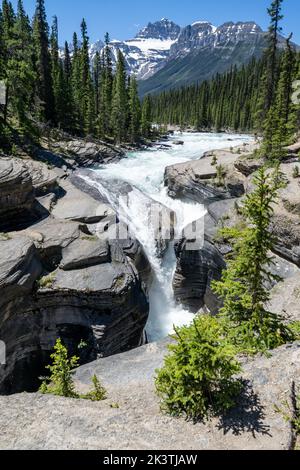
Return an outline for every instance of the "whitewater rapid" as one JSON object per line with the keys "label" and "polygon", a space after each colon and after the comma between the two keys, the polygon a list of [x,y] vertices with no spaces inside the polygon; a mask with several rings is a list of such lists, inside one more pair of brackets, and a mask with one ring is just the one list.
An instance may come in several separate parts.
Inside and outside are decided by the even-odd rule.
{"label": "whitewater rapid", "polygon": [[[95,182],[90,175],[86,181],[96,187],[109,201],[116,210],[118,202],[112,189],[116,180],[129,184],[135,189],[129,193],[128,200],[121,209],[121,218],[125,216],[132,232],[143,246],[153,270],[154,276],[153,283],[149,290],[150,313],[146,330],[149,341],[157,341],[172,333],[174,326],[179,326],[190,323],[193,318],[193,314],[175,303],[172,286],[172,282],[176,267],[176,259],[173,242],[169,243],[169,247],[162,260],[158,255],[154,231],[149,223],[146,205],[151,200],[157,201],[176,213],[177,222],[175,238],[179,238],[183,228],[192,222],[204,216],[205,210],[203,205],[195,203],[189,203],[171,199],[167,194],[167,190],[164,186],[164,173],[167,166],[198,159],[207,151],[232,147],[251,141],[251,137],[244,135],[238,135],[206,133],[179,133],[174,135],[171,142],[167,142],[170,148],[156,148],[135,152],[129,152],[126,157],[117,163],[105,165],[93,170]],[[184,141],[184,145],[176,145],[172,142],[179,141]],[[167,143],[162,141],[162,145]],[[102,180],[105,185],[101,185]]]}

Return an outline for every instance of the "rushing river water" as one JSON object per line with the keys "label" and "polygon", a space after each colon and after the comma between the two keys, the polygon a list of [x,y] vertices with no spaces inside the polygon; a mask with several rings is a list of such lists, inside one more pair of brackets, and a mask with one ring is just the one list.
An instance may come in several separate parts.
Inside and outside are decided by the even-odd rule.
{"label": "rushing river water", "polygon": [[180,234],[185,226],[204,215],[205,211],[201,204],[189,203],[171,199],[168,195],[164,183],[164,171],[167,166],[198,159],[207,151],[215,149],[229,148],[251,140],[250,136],[207,133],[184,133],[175,135],[173,141],[179,140],[184,141],[184,145],[176,145],[172,143],[170,148],[163,149],[153,149],[128,153],[128,157],[115,164],[104,165],[95,171],[95,181],[92,182],[90,176],[86,181],[99,189],[101,193],[105,195],[114,208],[118,209],[117,195],[113,188],[116,181],[128,183],[137,189],[130,193],[129,202],[122,209],[128,218],[130,227],[132,231],[143,246],[153,269],[154,279],[149,292],[150,308],[150,314],[147,326],[147,333],[150,341],[155,341],[163,338],[173,331],[173,325],[178,326],[189,323],[194,316],[180,306],[175,304],[172,286],[172,281],[176,266],[176,260],[173,243],[172,242],[162,260],[158,255],[154,232],[149,225],[148,213],[144,206],[151,200],[157,201],[175,212],[177,217],[176,234]]}

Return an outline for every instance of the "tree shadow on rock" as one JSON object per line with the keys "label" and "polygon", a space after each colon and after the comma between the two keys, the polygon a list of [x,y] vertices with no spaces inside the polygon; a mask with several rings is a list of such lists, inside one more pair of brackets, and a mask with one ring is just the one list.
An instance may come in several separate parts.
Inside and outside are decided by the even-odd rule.
{"label": "tree shadow on rock", "polygon": [[253,438],[258,434],[271,436],[270,431],[270,427],[265,422],[266,414],[265,416],[264,407],[261,403],[259,396],[254,392],[252,384],[248,381],[242,381],[242,386],[239,399],[236,407],[231,410],[221,417],[218,425],[218,429],[223,430],[225,435],[230,432],[237,436],[247,432],[252,434]]}

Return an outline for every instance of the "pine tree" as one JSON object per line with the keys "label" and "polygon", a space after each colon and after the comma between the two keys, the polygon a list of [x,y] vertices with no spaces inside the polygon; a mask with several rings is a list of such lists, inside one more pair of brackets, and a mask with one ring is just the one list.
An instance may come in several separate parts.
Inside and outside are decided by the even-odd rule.
{"label": "pine tree", "polygon": [[260,350],[274,348],[287,341],[292,337],[291,332],[282,323],[280,317],[267,311],[265,307],[270,299],[270,295],[267,283],[281,280],[278,276],[273,274],[270,268],[274,261],[270,253],[274,248],[276,240],[270,228],[273,212],[273,206],[277,199],[279,190],[282,186],[282,178],[277,170],[271,175],[262,167],[254,178],[255,190],[246,197],[243,209],[243,216],[248,225],[243,231],[237,228],[225,229],[221,231],[222,236],[233,244],[233,253],[228,261],[227,268],[223,273],[221,281],[214,282],[212,286],[215,293],[220,296],[225,305],[221,310],[221,316],[228,321],[228,334],[241,349]]}
{"label": "pine tree", "polygon": [[130,109],[129,118],[129,129],[130,139],[133,143],[137,141],[140,135],[141,119],[141,111],[140,102],[138,94],[138,88],[136,78],[132,77],[129,84],[129,111]]}
{"label": "pine tree", "polygon": [[4,39],[3,22],[3,17],[1,7],[0,10],[0,80],[4,79],[5,77],[5,43]]}
{"label": "pine tree", "polygon": [[73,54],[71,74],[71,84],[73,104],[74,119],[73,123],[73,127],[74,133],[80,133],[81,129],[80,107],[81,93],[81,63],[80,52],[78,44],[78,38],[76,33],[74,33],[73,38]]}
{"label": "pine tree", "polygon": [[61,96],[62,92],[61,88],[62,84],[61,70],[61,66],[59,56],[58,33],[58,21],[57,16],[54,16],[51,31],[50,41],[51,53],[51,68],[52,78],[53,90],[55,105],[55,112],[56,122],[61,125],[63,118],[63,112],[61,100]]}
{"label": "pine tree", "polygon": [[103,52],[102,61],[102,76],[101,81],[102,81],[100,101],[100,109],[98,121],[98,132],[100,137],[104,138],[110,135],[111,131],[110,123],[111,121],[111,114],[113,87],[113,79],[112,66],[111,49],[109,45],[110,39],[108,33],[106,33],[105,38],[105,47]]}
{"label": "pine tree", "polygon": [[141,126],[141,132],[143,137],[148,138],[151,136],[151,101],[149,96],[146,96],[144,100],[143,101],[142,107]]}
{"label": "pine tree", "polygon": [[67,42],[65,42],[64,52],[63,69],[61,73],[63,77],[63,105],[64,109],[63,116],[63,128],[70,132],[74,129],[74,103],[72,91],[72,67],[69,46]]}
{"label": "pine tree", "polygon": [[264,54],[265,69],[262,84],[259,108],[257,115],[257,128],[261,130],[267,117],[267,115],[274,101],[279,75],[278,64],[278,37],[282,30],[280,26],[280,21],[284,18],[281,13],[283,0],[273,0],[269,9],[267,10],[270,17],[270,23],[268,35],[268,46]]}
{"label": "pine tree", "polygon": [[120,143],[125,141],[127,132],[126,125],[128,109],[126,83],[126,73],[125,62],[123,54],[118,50],[118,55],[116,72],[114,80],[113,93],[112,103],[111,122],[111,127],[113,131],[113,135],[116,142]]}
{"label": "pine tree", "polygon": [[93,65],[93,81],[95,92],[95,113],[97,117],[99,116],[100,106],[101,81],[101,75],[102,71],[101,66],[101,59],[100,54],[97,50],[94,60]]}
{"label": "pine tree", "polygon": [[3,77],[5,80],[6,88],[6,92],[3,117],[4,115],[4,123],[8,122],[7,121],[8,107],[9,106],[11,81],[9,79],[8,75],[9,71],[8,68],[8,64],[11,58],[10,51],[14,37],[14,32],[13,32],[15,20],[15,14],[11,3],[6,0],[3,0],[2,5],[2,26],[1,26],[3,42],[4,47],[2,52],[3,58]]}
{"label": "pine tree", "polygon": [[44,0],[37,0],[35,13],[33,23],[33,35],[35,52],[37,79],[38,114],[39,118],[44,121],[55,122],[55,104],[53,92],[51,58],[49,48],[49,27],[47,22],[45,9]]}
{"label": "pine tree", "polygon": [[265,125],[264,139],[262,147],[262,153],[270,159],[276,159],[281,158],[284,154],[284,146],[289,144],[294,133],[296,125],[291,125],[291,121],[290,117],[292,109],[292,99],[294,72],[295,72],[296,57],[294,49],[290,43],[291,35],[286,42],[286,48],[281,61],[280,76],[274,102],[269,111]]}
{"label": "pine tree", "polygon": [[18,0],[17,14],[13,30],[13,39],[11,43],[11,55],[7,67],[12,98],[12,107],[18,118],[20,125],[28,121],[27,113],[31,110],[34,93],[34,85],[36,77],[34,69],[33,55],[34,51],[32,43],[32,31],[29,19],[25,12],[22,0]]}
{"label": "pine tree", "polygon": [[95,112],[94,90],[92,81],[90,65],[89,52],[89,38],[87,32],[87,26],[84,18],[81,24],[82,43],[81,54],[81,104],[82,108],[81,110],[83,121],[83,129],[86,134],[92,133],[94,128]]}

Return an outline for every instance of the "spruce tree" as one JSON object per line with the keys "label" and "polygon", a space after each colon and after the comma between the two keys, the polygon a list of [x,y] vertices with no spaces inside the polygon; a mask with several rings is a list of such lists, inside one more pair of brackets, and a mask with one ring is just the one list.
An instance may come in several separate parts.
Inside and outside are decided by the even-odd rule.
{"label": "spruce tree", "polygon": [[111,123],[111,127],[113,131],[115,142],[120,143],[125,141],[127,132],[126,125],[128,109],[126,83],[126,73],[125,62],[124,57],[121,51],[118,51],[118,55],[116,73],[114,78],[113,95],[112,102]]}
{"label": "spruce tree", "polygon": [[0,80],[4,79],[5,77],[5,44],[4,40],[3,23],[3,17],[1,7],[0,10]]}
{"label": "spruce tree", "polygon": [[275,94],[279,76],[278,63],[278,37],[282,30],[280,23],[283,18],[281,13],[283,0],[273,0],[269,9],[268,7],[268,12],[270,19],[270,23],[268,35],[268,46],[264,54],[265,71],[263,76],[259,106],[259,110],[257,114],[257,125],[258,131],[262,129],[268,113],[275,99]]}
{"label": "spruce tree", "polygon": [[80,87],[81,91],[80,96],[82,128],[85,134],[92,133],[93,129],[94,121],[94,92],[92,82],[90,66],[89,51],[89,38],[87,32],[87,26],[84,18],[81,24],[82,46],[80,52]]}
{"label": "spruce tree", "polygon": [[148,138],[151,136],[151,103],[150,98],[148,95],[144,98],[142,106],[141,127],[141,133],[143,137]]}
{"label": "spruce tree", "polygon": [[73,124],[73,129],[74,133],[80,133],[81,129],[80,105],[81,97],[81,61],[80,52],[78,44],[78,38],[76,32],[73,35],[73,53],[71,73],[71,85],[73,104],[73,114],[74,112],[73,119],[74,117]]}
{"label": "spruce tree", "polygon": [[49,121],[53,123],[55,120],[55,106],[53,90],[52,76],[51,59],[49,47],[49,27],[47,22],[45,9],[44,0],[37,0],[35,13],[33,23],[33,36],[35,52],[35,64],[37,76],[37,95],[38,101],[37,105],[38,111],[38,117],[43,121]]}
{"label": "spruce tree", "polygon": [[112,62],[109,33],[106,33],[105,38],[105,47],[103,52],[102,61],[102,75],[101,79],[102,83],[101,89],[100,104],[100,109],[98,123],[98,133],[100,137],[104,138],[109,136],[111,132],[110,124],[111,120],[112,94],[113,84]]}
{"label": "spruce tree", "polygon": [[262,153],[270,159],[277,159],[284,156],[284,146],[289,144],[297,126],[291,122],[292,101],[293,83],[296,60],[295,52],[290,43],[291,36],[286,42],[286,48],[281,61],[280,76],[274,102],[269,111],[265,125],[264,140],[262,147]]}
{"label": "spruce tree", "polygon": [[279,190],[282,186],[282,179],[277,169],[271,175],[262,167],[254,178],[254,190],[246,198],[242,212],[245,220],[248,225],[243,231],[238,228],[226,228],[221,231],[222,236],[233,244],[233,252],[228,260],[227,268],[223,273],[221,281],[212,283],[213,290],[223,301],[224,305],[220,312],[222,317],[228,322],[228,335],[232,337],[232,341],[241,349],[254,351],[274,348],[290,340],[292,335],[289,329],[284,326],[280,317],[266,310],[266,306],[270,298],[269,283],[281,279],[272,273],[271,268],[274,261],[270,253],[274,250],[276,239],[270,229],[271,222],[274,210],[273,206],[277,199]]}
{"label": "spruce tree", "polygon": [[13,29],[13,35],[10,46],[10,55],[7,66],[8,79],[11,95],[12,108],[16,115],[21,125],[28,122],[28,114],[32,108],[32,103],[34,95],[34,87],[36,76],[34,69],[33,55],[34,51],[32,43],[32,31],[29,19],[25,12],[22,0],[18,0],[17,13]]}
{"label": "spruce tree", "polygon": [[63,111],[62,107],[61,98],[62,91],[61,89],[62,83],[61,70],[61,66],[59,56],[58,33],[58,21],[57,16],[54,16],[51,31],[50,41],[51,53],[51,66],[52,78],[53,90],[55,105],[55,110],[56,122],[61,125],[63,117],[62,115]]}
{"label": "spruce tree", "polygon": [[68,42],[65,42],[64,52],[63,69],[61,73],[63,78],[63,105],[64,109],[63,116],[63,125],[64,129],[70,132],[74,131],[74,103],[72,91],[72,66]]}
{"label": "spruce tree", "polygon": [[138,94],[138,88],[136,78],[132,77],[129,84],[129,108],[130,112],[129,121],[129,129],[130,139],[133,143],[137,141],[140,135],[141,119],[141,111],[140,102]]}
{"label": "spruce tree", "polygon": [[100,106],[101,81],[101,71],[102,73],[101,64],[101,59],[100,54],[97,50],[94,60],[93,65],[93,81],[95,92],[95,113],[97,117],[99,116]]}
{"label": "spruce tree", "polygon": [[9,72],[8,65],[11,59],[11,55],[10,51],[14,38],[14,34],[15,14],[11,3],[6,0],[3,0],[2,5],[2,24],[1,28],[2,32],[3,52],[2,50],[3,62],[3,77],[5,80],[6,88],[6,92],[3,117],[4,115],[4,123],[8,122],[7,121],[8,107],[9,106],[11,81],[10,81],[8,76]]}

